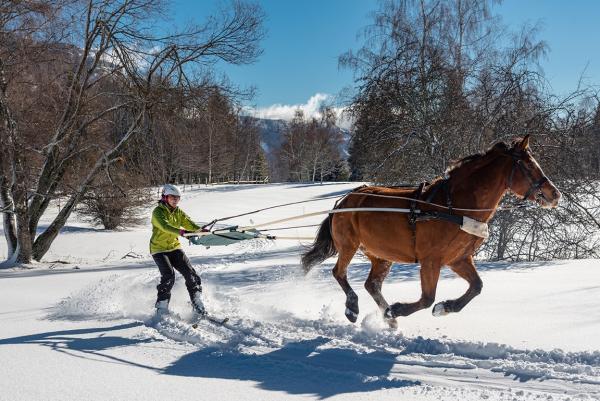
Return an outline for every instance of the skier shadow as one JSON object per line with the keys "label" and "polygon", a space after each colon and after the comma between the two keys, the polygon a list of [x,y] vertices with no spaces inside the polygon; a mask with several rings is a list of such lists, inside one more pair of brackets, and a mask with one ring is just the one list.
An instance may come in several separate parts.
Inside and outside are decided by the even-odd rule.
{"label": "skier shadow", "polygon": [[[27,344],[36,344],[48,347],[55,351],[82,358],[88,357],[97,361],[99,356],[103,358],[108,362],[121,363],[151,369],[155,368],[123,359],[103,352],[115,348],[137,345],[144,343],[156,342],[156,339],[133,339],[116,336],[104,335],[108,332],[123,330],[143,325],[140,321],[108,327],[89,328],[83,329],[65,330],[41,333],[4,339],[0,338],[0,348],[4,345]],[[94,334],[92,333],[100,333],[95,337],[86,337],[82,338],[77,336]]]}
{"label": "skier shadow", "polygon": [[246,380],[258,382],[260,388],[272,391],[283,391],[289,394],[304,395],[318,395],[321,400],[338,394],[366,392],[383,389],[417,386],[422,383],[415,381],[389,378],[390,371],[395,364],[395,355],[379,351],[363,354],[349,349],[335,348],[317,349],[331,340],[322,337],[314,339],[290,343],[279,349],[263,355],[241,353],[232,347],[209,347],[186,355],[164,369],[163,374],[192,377],[215,378],[237,380]]}

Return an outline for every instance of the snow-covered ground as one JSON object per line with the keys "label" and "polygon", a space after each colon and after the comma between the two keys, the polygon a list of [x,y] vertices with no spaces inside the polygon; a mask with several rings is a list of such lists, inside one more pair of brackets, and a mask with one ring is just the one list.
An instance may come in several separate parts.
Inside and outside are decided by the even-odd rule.
{"label": "snow-covered ground", "polygon": [[[561,400],[600,399],[600,272],[597,260],[560,261],[549,263],[479,263],[484,292],[458,314],[434,318],[428,309],[399,320],[399,330],[386,329],[373,301],[362,286],[368,272],[368,260],[357,254],[349,270],[350,280],[359,296],[361,313],[357,324],[350,324],[344,316],[344,294],[329,273],[336,259],[329,259],[305,278],[300,272],[299,257],[304,244],[289,240],[253,240],[226,247],[183,246],[202,276],[207,307],[216,314],[231,317],[226,328],[202,322],[196,330],[190,326],[191,312],[181,276],[174,289],[171,314],[161,319],[153,318],[155,290],[159,275],[148,252],[149,224],[124,231],[104,232],[72,219],[43,261],[26,269],[0,269],[0,400],[280,400],[287,399],[376,400]],[[187,191],[180,206],[199,222],[282,203],[345,193],[357,183],[318,185],[295,184],[200,187]],[[384,294],[389,301],[415,301],[419,295],[418,266],[396,264],[384,285]],[[239,218],[230,222],[245,225],[331,208],[333,200],[321,200]],[[438,301],[462,295],[467,284],[445,269],[438,287]],[[315,228],[305,228],[282,232],[287,236],[311,236]],[[320,223],[321,215],[293,225]],[[0,242],[0,259],[6,255],[5,243]]]}

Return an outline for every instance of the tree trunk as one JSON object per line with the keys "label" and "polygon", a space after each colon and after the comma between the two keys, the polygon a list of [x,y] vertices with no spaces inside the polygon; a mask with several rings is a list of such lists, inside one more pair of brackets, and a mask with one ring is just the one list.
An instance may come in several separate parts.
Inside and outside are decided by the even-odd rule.
{"label": "tree trunk", "polygon": [[[244,174],[246,174],[246,170],[249,162],[250,152],[250,146],[246,146],[246,155],[243,167],[241,171],[240,171],[238,183],[239,185],[239,180],[243,180]],[[250,180],[249,176],[247,180],[250,181]]]}
{"label": "tree trunk", "polygon": [[14,208],[11,195],[8,187],[6,178],[0,175],[0,208],[3,212],[3,225],[4,233],[7,245],[7,259],[9,260],[13,258],[13,256],[17,249],[17,239],[16,222],[14,212]]}
{"label": "tree trunk", "polygon": [[209,123],[209,142],[208,163],[208,183],[211,184],[212,182],[212,137],[213,129],[212,124]]}
{"label": "tree trunk", "polygon": [[[16,233],[16,247],[12,246],[13,252],[17,252],[16,263],[31,263],[31,236],[28,229],[27,198],[27,191],[22,156],[20,152],[21,148],[19,142],[17,126],[11,112],[6,94],[7,86],[5,77],[3,61],[0,57],[0,120],[3,126],[1,131],[4,135],[1,139],[3,163],[2,168],[2,197],[13,206],[16,219],[16,231],[14,227],[14,220],[3,218],[9,225],[9,233],[7,239],[13,240]],[[8,176],[11,176],[11,183],[8,182]]]}
{"label": "tree trunk", "polygon": [[49,249],[52,243],[68,219],[73,210],[83,195],[91,181],[97,172],[93,170],[84,183],[78,188],[77,193],[73,194],[50,225],[35,241],[33,248],[33,258],[38,261],[42,258]]}
{"label": "tree trunk", "polygon": [[24,208],[17,206],[16,209],[17,236],[18,246],[16,261],[18,263],[26,264],[31,263],[32,259],[32,236],[31,236],[28,228],[29,224],[28,223],[27,209],[25,206]]}

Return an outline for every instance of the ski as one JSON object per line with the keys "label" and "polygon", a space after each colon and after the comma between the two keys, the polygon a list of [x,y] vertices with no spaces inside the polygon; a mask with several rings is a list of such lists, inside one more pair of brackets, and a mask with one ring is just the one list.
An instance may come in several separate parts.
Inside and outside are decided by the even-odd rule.
{"label": "ski", "polygon": [[[211,323],[219,325],[223,325],[229,321],[229,317],[218,317],[211,315],[205,314],[203,315],[198,317],[199,321],[205,320]],[[198,328],[198,326],[199,322],[198,322],[191,324],[194,329]]]}

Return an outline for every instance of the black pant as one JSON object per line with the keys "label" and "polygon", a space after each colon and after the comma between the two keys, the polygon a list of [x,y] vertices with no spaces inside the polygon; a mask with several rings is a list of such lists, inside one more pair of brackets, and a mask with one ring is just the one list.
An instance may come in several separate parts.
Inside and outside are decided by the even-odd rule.
{"label": "black pant", "polygon": [[158,292],[157,301],[169,300],[171,296],[171,290],[175,282],[175,275],[174,270],[177,270],[185,279],[185,283],[192,300],[195,293],[202,291],[200,278],[195,271],[186,255],[180,248],[173,251],[154,254],[152,255],[161,273],[161,279],[160,283],[157,287]]}

